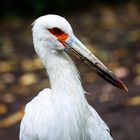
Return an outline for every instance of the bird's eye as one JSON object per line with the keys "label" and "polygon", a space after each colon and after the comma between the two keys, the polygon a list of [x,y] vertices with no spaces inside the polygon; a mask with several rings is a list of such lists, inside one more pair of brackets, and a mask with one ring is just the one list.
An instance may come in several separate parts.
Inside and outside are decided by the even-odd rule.
{"label": "bird's eye", "polygon": [[61,30],[58,28],[51,28],[53,29],[48,29],[50,33],[51,33],[56,37],[57,37],[58,40],[62,43],[64,43],[67,39],[69,36]]}

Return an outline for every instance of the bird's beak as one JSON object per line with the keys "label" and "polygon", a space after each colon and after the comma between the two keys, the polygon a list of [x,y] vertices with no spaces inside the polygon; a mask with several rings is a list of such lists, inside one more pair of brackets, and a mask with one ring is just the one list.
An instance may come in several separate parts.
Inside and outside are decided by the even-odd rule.
{"label": "bird's beak", "polygon": [[65,40],[65,44],[66,48],[68,48],[74,53],[79,56],[82,60],[83,61],[92,69],[101,77],[105,80],[109,82],[113,85],[125,91],[128,91],[127,87],[121,82],[121,80],[114,75],[111,70],[110,70],[100,61],[92,54],[90,50],[89,50],[73,35],[72,37],[68,37],[66,41]]}

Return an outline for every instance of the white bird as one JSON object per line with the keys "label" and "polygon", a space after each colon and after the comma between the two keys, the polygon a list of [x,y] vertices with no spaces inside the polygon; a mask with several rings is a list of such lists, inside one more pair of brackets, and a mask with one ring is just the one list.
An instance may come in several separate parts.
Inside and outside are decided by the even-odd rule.
{"label": "white bird", "polygon": [[101,119],[97,112],[89,105],[85,97],[85,92],[81,84],[79,74],[72,60],[67,54],[67,50],[70,50],[79,56],[91,68],[104,79],[121,89],[127,90],[126,86],[105,66],[76,38],[70,25],[66,19],[60,16],[56,15],[46,15],[38,18],[33,24],[33,41],[36,52],[40,57],[44,65],[47,70],[49,77],[51,88],[47,88],[43,90],[31,101],[26,105],[25,112],[24,116],[21,122],[20,131],[20,140],[113,140],[109,129],[105,122]]}

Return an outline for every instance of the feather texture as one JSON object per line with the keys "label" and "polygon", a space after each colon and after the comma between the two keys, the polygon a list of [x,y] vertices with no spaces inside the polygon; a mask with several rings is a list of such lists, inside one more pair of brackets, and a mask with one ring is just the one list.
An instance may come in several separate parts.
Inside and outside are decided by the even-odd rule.
{"label": "feather texture", "polygon": [[[113,140],[109,133],[109,128],[94,109],[88,104],[84,94],[85,92],[81,84],[79,73],[73,62],[69,56],[65,52],[61,50],[63,46],[60,42],[59,43],[55,37],[54,39],[47,30],[43,28],[44,24],[40,24],[40,19],[39,22],[35,21],[33,29],[33,36],[35,49],[37,53],[41,58],[44,65],[48,73],[51,86],[51,89],[47,88],[43,90],[31,101],[27,104],[25,110],[25,114],[22,120],[20,128],[20,140]],[[71,30],[71,26],[66,24],[66,28]],[[67,32],[69,35],[69,31]]]}

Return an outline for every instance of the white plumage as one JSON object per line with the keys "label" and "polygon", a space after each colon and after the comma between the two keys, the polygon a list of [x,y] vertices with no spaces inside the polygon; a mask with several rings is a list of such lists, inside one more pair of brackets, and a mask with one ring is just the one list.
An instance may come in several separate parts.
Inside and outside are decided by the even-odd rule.
{"label": "white plumage", "polygon": [[[73,62],[64,50],[65,50],[68,45],[69,38],[74,38],[77,42],[77,44],[72,42],[72,46],[77,52],[84,51],[83,56],[92,61],[93,57],[95,62],[100,60],[94,58],[94,54],[91,59],[91,53],[83,45],[80,41],[78,41],[74,35],[71,27],[69,23],[63,18],[59,16],[55,15],[47,15],[39,18],[33,23],[33,40],[35,49],[37,53],[40,57],[48,73],[51,86],[51,89],[47,88],[43,90],[30,102],[26,106],[25,110],[25,114],[22,120],[20,128],[20,140],[112,140],[109,128],[94,109],[88,104],[85,97],[85,93],[80,80],[79,74]],[[48,30],[53,29],[60,31],[69,37],[64,40],[57,38],[58,36]],[[82,50],[78,51],[80,50],[74,48],[79,43]],[[100,62],[103,68],[107,68]],[[85,57],[89,55],[89,58]]]}

